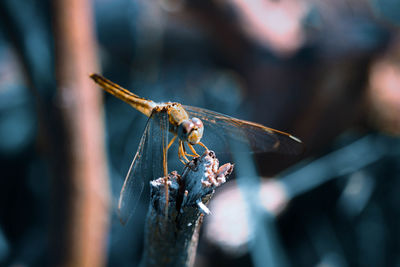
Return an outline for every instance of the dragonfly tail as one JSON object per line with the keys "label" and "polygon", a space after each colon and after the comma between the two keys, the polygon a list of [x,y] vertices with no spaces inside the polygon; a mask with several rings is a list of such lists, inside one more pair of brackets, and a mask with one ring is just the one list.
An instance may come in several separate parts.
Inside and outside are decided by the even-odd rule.
{"label": "dragonfly tail", "polygon": [[155,105],[153,101],[142,98],[118,85],[114,83],[102,76],[98,74],[92,73],[94,74],[90,74],[90,78],[92,78],[96,84],[97,84],[106,91],[134,107],[136,109],[144,114],[149,117]]}

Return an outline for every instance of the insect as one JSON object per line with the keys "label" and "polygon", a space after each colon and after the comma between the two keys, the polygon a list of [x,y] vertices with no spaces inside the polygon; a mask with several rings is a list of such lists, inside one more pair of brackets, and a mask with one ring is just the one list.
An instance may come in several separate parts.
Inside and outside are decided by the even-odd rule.
{"label": "insect", "polygon": [[[174,142],[178,140],[178,157],[183,164],[189,162],[188,157],[194,157],[199,156],[194,146],[199,145],[208,151],[208,149],[201,141],[203,134],[211,133],[207,140],[213,140],[215,144],[226,143],[230,138],[248,144],[254,152],[279,152],[289,154],[299,154],[303,149],[302,142],[297,138],[287,133],[272,129],[259,124],[238,119],[209,110],[173,102],[158,103],[138,96],[98,74],[89,75],[101,88],[127,103],[144,114],[149,118],[142,136],[136,153],[124,182],[119,198],[118,207],[121,222],[125,223],[133,213],[140,199],[145,183],[155,178],[167,176],[168,172],[167,157],[168,151]],[[166,201],[168,204],[168,189],[166,185]],[[192,154],[186,151],[187,144]],[[173,138],[168,138],[171,133]]]}

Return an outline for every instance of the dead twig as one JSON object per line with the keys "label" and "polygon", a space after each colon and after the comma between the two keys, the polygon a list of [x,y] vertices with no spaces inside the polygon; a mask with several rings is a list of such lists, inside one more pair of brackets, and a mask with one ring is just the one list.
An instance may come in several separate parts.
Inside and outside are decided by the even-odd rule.
{"label": "dead twig", "polygon": [[205,205],[214,193],[214,189],[224,183],[233,170],[233,165],[229,163],[219,167],[219,163],[213,151],[206,151],[201,157],[193,159],[187,166],[181,176],[174,172],[170,173],[168,181],[169,191],[168,214],[165,216],[165,178],[160,178],[151,182],[151,197],[145,232],[145,249],[142,261],[142,266],[193,266],[198,240],[199,230],[203,219],[203,215],[209,213],[208,209]]}

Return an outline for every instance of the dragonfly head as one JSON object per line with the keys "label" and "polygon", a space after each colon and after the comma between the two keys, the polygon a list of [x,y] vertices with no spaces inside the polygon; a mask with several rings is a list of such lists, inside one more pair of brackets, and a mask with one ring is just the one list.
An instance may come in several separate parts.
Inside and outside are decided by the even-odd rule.
{"label": "dragonfly head", "polygon": [[198,143],[201,139],[203,134],[204,127],[202,122],[200,119],[193,117],[195,118],[193,118],[189,120],[184,120],[178,127],[178,137],[182,140],[184,140],[188,142],[193,145]]}

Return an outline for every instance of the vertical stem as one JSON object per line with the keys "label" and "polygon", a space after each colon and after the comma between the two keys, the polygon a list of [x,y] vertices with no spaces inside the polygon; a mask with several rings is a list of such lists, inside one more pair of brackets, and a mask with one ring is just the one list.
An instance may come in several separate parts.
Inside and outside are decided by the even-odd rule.
{"label": "vertical stem", "polygon": [[67,144],[59,144],[65,147],[66,156],[64,169],[68,174],[61,183],[63,188],[58,187],[59,199],[64,198],[62,217],[66,220],[60,242],[65,242],[58,247],[67,250],[62,252],[62,259],[58,259],[56,264],[60,266],[100,266],[105,265],[105,247],[109,220],[108,213],[109,192],[103,138],[103,127],[100,92],[89,78],[88,74],[97,70],[96,53],[96,47],[94,37],[90,0],[55,0],[53,5],[56,60],[56,73],[58,89],[57,94],[57,103],[60,107],[62,128]]}

